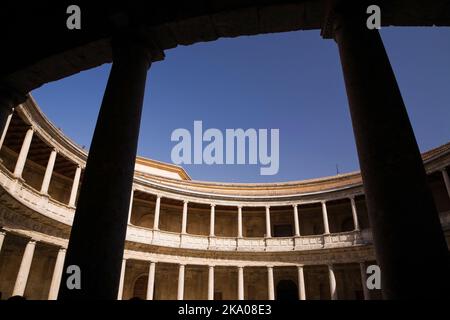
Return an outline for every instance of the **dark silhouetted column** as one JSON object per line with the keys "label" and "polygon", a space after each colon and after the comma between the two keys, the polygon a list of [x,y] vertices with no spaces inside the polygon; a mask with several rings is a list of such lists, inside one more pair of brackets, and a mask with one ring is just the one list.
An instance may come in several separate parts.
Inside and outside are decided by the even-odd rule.
{"label": "dark silhouetted column", "polygon": [[385,298],[390,299],[421,298],[441,298],[450,296],[449,277],[450,273],[449,254],[434,202],[426,180],[426,175],[419,150],[398,85],[380,36],[377,30],[369,30],[366,26],[366,5],[355,6],[353,2],[346,1],[344,5],[337,6],[330,17],[332,33],[329,37],[334,37],[338,45],[349,103],[351,116],[374,241],[376,257],[381,269],[382,291]]}
{"label": "dark silhouetted column", "polygon": [[71,233],[64,266],[65,271],[69,265],[78,265],[81,270],[81,290],[69,290],[66,285],[68,274],[64,272],[58,299],[105,299],[116,300],[118,292],[126,232],[128,211],[134,171],[141,115],[147,71],[151,63],[149,54],[143,42],[134,38],[134,33],[123,36],[114,38],[112,43],[113,51],[113,63],[102,103],[88,157]]}
{"label": "dark silhouetted column", "polygon": [[[8,123],[8,117],[13,113],[13,108],[19,104],[24,102],[27,99],[26,95],[22,94],[16,90],[6,85],[0,84],[0,136],[4,130]],[[3,142],[3,138],[0,144],[0,147]]]}

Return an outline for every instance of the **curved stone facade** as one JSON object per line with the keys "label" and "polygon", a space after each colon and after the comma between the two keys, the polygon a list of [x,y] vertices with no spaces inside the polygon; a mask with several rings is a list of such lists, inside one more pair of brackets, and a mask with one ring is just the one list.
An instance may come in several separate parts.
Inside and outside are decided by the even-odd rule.
{"label": "curved stone facade", "polygon": [[[364,290],[362,284],[366,275],[366,266],[376,263],[361,178],[358,172],[310,180],[267,184],[236,184],[193,181],[181,167],[138,157],[136,163],[119,294],[118,299],[140,298],[145,299],[371,299],[380,297],[380,290]],[[87,152],[69,139],[45,117],[30,96],[26,102],[17,107],[9,119],[0,141],[0,285],[1,299],[6,299],[13,295],[23,295],[31,299],[56,299],[79,188],[82,183]],[[450,162],[450,144],[446,144],[421,155],[448,243],[450,238],[450,183],[448,169]],[[405,239],[405,247],[421,239],[411,229],[411,239]]]}

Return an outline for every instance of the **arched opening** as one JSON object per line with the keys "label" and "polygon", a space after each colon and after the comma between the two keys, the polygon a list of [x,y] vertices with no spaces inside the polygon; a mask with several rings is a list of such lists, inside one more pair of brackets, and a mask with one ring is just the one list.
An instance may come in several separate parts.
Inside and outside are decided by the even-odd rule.
{"label": "arched opening", "polygon": [[133,290],[133,298],[131,299],[136,299],[136,298],[144,300],[146,299],[146,295],[148,279],[148,275],[142,275],[136,279]]}
{"label": "arched opening", "polygon": [[280,280],[277,285],[276,290],[276,299],[279,300],[288,300],[292,301],[294,300],[298,300],[298,289],[297,285],[294,281],[290,280]]}
{"label": "arched opening", "polygon": [[352,218],[347,218],[341,222],[341,224],[340,228],[341,232],[352,231],[354,228],[354,222]]}

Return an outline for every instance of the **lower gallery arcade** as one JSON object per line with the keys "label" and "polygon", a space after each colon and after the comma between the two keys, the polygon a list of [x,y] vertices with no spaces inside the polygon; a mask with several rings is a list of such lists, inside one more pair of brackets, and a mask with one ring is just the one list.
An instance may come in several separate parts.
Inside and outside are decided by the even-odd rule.
{"label": "lower gallery arcade", "polygon": [[[367,265],[376,264],[371,231],[360,174],[354,173],[297,182],[257,185],[193,182],[182,168],[138,157],[135,169],[133,189],[130,199],[126,245],[121,272],[118,299],[246,299],[377,299],[381,297],[381,290],[368,290],[365,285]],[[17,107],[10,116],[0,141],[0,286],[1,300],[18,295],[31,299],[56,299],[60,285],[69,234],[80,186],[83,180],[86,152],[68,139],[46,119],[30,96],[27,102]],[[450,161],[450,144],[445,144],[422,155],[428,180],[447,241],[450,233],[450,182],[448,172]],[[411,229],[411,237],[418,237]]]}

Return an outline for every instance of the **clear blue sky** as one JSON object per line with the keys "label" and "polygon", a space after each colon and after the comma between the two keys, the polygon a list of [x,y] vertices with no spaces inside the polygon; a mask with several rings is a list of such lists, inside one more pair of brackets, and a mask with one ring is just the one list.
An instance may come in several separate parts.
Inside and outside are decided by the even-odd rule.
{"label": "clear blue sky", "polygon": [[[260,176],[259,171],[260,165],[183,165],[193,179],[238,182],[274,182],[312,178],[336,174],[336,163],[341,173],[359,170],[358,162],[337,48],[333,41],[321,39],[318,30],[226,39],[168,50],[164,61],[153,64],[148,74],[138,151],[139,155],[166,162],[171,162],[171,149],[176,144],[169,139],[175,128],[186,128],[193,131],[193,120],[202,120],[204,128],[218,128],[225,132],[225,128],[280,128],[280,168],[278,174],[271,176]],[[450,28],[383,28],[381,33],[398,81],[422,152],[450,141]],[[55,82],[50,83],[32,92],[37,102],[52,122],[77,143],[89,147],[109,71],[111,65],[104,65]]]}

